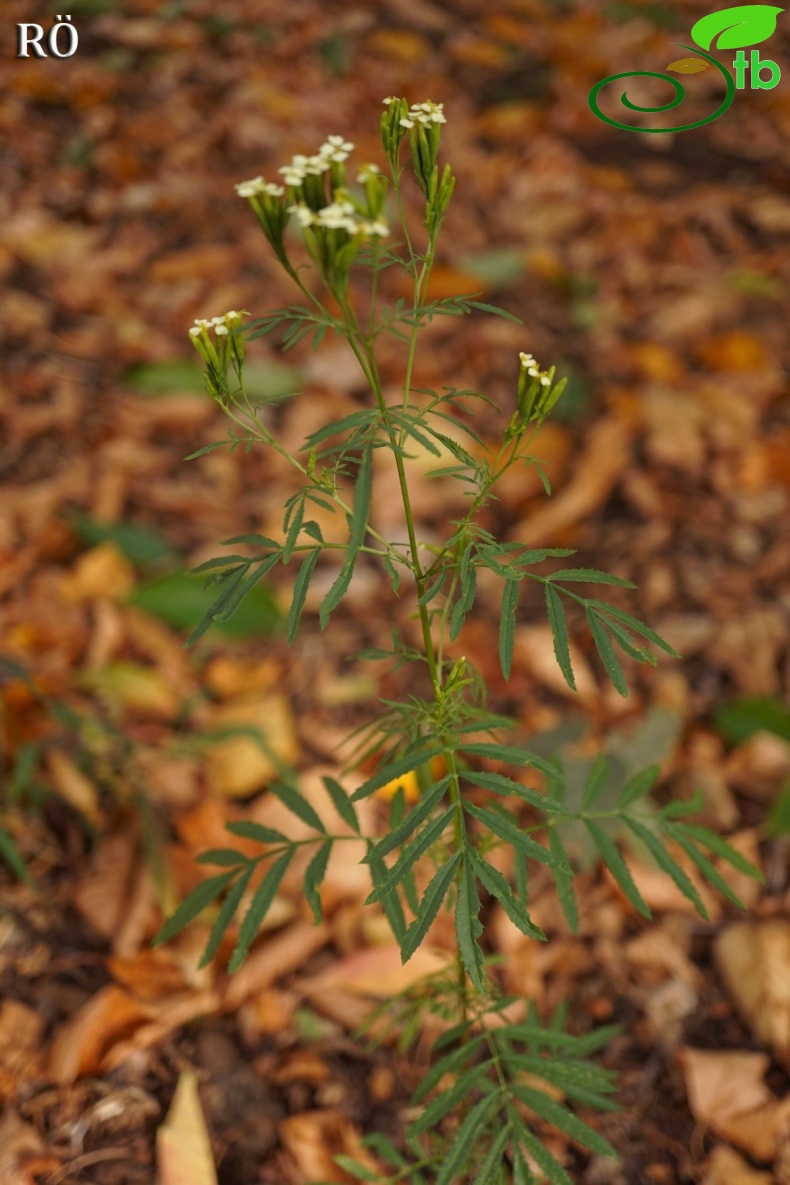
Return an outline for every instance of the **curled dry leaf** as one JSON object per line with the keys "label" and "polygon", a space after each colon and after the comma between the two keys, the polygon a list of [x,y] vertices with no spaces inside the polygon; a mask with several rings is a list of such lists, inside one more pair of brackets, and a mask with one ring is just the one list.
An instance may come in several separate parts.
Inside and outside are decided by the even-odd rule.
{"label": "curled dry leaf", "polygon": [[774,1178],[772,1174],[753,1169],[742,1157],[731,1148],[721,1145],[714,1149],[708,1161],[706,1173],[702,1185],[774,1185]]}

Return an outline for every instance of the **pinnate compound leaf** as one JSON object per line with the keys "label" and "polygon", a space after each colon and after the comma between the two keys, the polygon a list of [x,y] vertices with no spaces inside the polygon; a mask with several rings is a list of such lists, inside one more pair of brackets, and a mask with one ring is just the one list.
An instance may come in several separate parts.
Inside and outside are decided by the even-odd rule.
{"label": "pinnate compound leaf", "polygon": [[657,835],[648,827],[633,817],[625,814],[624,819],[625,824],[650,852],[659,867],[670,876],[680,891],[691,903],[703,919],[708,920],[709,916],[703,901],[684,869],[675,861]]}
{"label": "pinnate compound leaf", "polygon": [[504,1154],[510,1135],[510,1130],[507,1125],[503,1125],[491,1145],[474,1179],[474,1185],[496,1185],[501,1180],[500,1172],[504,1159]]}
{"label": "pinnate compound leaf", "polygon": [[500,903],[505,913],[518,930],[528,937],[541,941],[547,940],[543,931],[532,922],[527,911],[515,895],[509,883],[501,872],[479,857],[472,848],[470,855],[475,872],[484,886]]}
{"label": "pinnate compound leaf", "polygon": [[560,904],[564,915],[573,933],[577,933],[579,926],[578,906],[576,901],[572,871],[561,867],[560,862],[563,857],[568,861],[564,849],[555,828],[551,827],[548,832],[550,849],[557,863],[551,866],[551,870]]}
{"label": "pinnate compound leaf", "polygon": [[625,698],[628,696],[628,688],[620,663],[609,636],[599,616],[587,607],[586,614],[588,623],[596,648],[607,673],[618,693]]}
{"label": "pinnate compound leaf", "polygon": [[239,968],[246,958],[273,901],[295,850],[291,848],[280,856],[270,867],[254,895],[242,922],[236,947],[228,964],[228,971],[231,975]]}
{"label": "pinnate compound leaf", "polygon": [[477,806],[468,802],[464,804],[466,811],[474,817],[493,833],[529,858],[534,859],[551,867],[557,867],[570,872],[564,849],[559,860],[546,848],[525,834],[512,819],[489,808]]}
{"label": "pinnate compound leaf", "polygon": [[374,775],[355,791],[352,797],[353,803],[369,796],[389,783],[412,771],[419,766],[426,764],[433,758],[445,752],[444,747],[435,747],[420,751],[381,766]]}
{"label": "pinnate compound leaf", "polygon": [[376,844],[375,849],[377,855],[382,856],[386,855],[404,842],[430,815],[443,797],[444,792],[451,780],[450,774],[434,784],[400,822],[395,824],[389,834]]}
{"label": "pinnate compound leaf", "polygon": [[575,678],[572,667],[567,626],[564,608],[559,593],[548,581],[545,586],[545,592],[548,618],[553,640],[556,659],[567,684],[572,690],[576,690]]}
{"label": "pinnate compound leaf", "polygon": [[326,828],[322,820],[312,806],[296,788],[283,782],[275,782],[270,787],[271,792],[294,814],[309,826],[326,835]]}
{"label": "pinnate compound leaf", "polygon": [[499,633],[499,654],[501,670],[505,681],[509,680],[511,670],[517,620],[517,612],[520,590],[519,582],[515,579],[507,579],[504,585],[502,597]]}
{"label": "pinnate compound leaf", "polygon": [[152,941],[153,945],[158,945],[171,939],[189,925],[223,890],[234,876],[234,872],[230,871],[207,879],[197,886],[166,921]]}
{"label": "pinnate compound leaf", "polygon": [[[573,1185],[573,1180],[564,1168],[533,1133],[523,1127],[519,1133],[519,1137],[545,1176],[550,1185]],[[517,1172],[514,1176],[514,1185],[520,1185]],[[525,1180],[534,1181],[534,1177],[525,1178],[521,1178]],[[514,1167],[518,1165],[518,1161]]]}
{"label": "pinnate compound leaf", "polygon": [[586,602],[587,606],[609,617],[614,618],[629,628],[638,635],[650,641],[673,658],[680,658],[681,656],[674,648],[643,622],[615,606],[607,602],[600,601],[596,599],[590,599]]}
{"label": "pinnate compound leaf", "polygon": [[514,1084],[512,1090],[520,1100],[535,1113],[571,1138],[590,1150],[604,1156],[617,1156],[611,1144],[568,1109],[555,1101],[538,1089]]}
{"label": "pinnate compound leaf", "polygon": [[746,908],[743,903],[731,887],[703,852],[696,847],[688,833],[688,825],[676,824],[667,827],[667,834],[684,850],[708,883],[714,887],[733,904],[740,909]]}
{"label": "pinnate compound leaf", "polygon": [[226,830],[235,835],[268,845],[276,845],[287,844],[291,842],[283,833],[249,820],[239,820],[226,824]]}
{"label": "pinnate compound leaf", "polygon": [[450,807],[427,824],[416,838],[403,849],[398,860],[385,876],[384,880],[378,883],[365,902],[369,904],[383,899],[393,893],[416,862],[441,835],[450,820],[455,815],[456,807]]}
{"label": "pinnate compound leaf", "polygon": [[301,565],[294,587],[292,600],[287,623],[287,645],[291,645],[295,639],[299,623],[303,610],[311,578],[321,553],[320,545],[310,552]]}
{"label": "pinnate compound leaf", "polygon": [[497,1095],[489,1095],[477,1102],[468,1114],[455,1136],[449,1151],[442,1164],[435,1185],[451,1185],[463,1165],[468,1163],[472,1148],[480,1139],[486,1127],[488,1120],[498,1101]]}
{"label": "pinnate compound leaf", "polygon": [[783,8],[761,4],[751,4],[728,8],[711,13],[697,21],[691,29],[691,36],[694,42],[707,51],[715,44],[715,48],[722,50],[736,49],[759,44],[771,37],[776,28],[778,14],[782,12]]}
{"label": "pinnate compound leaf", "polygon": [[226,896],[212,928],[205,950],[198,964],[199,968],[207,966],[214,958],[225,934],[238,909],[242,898],[249,884],[255,865],[251,864],[246,870],[235,882]]}
{"label": "pinnate compound leaf", "polygon": [[314,918],[317,926],[321,922],[323,917],[322,904],[319,892],[319,887],[324,877],[334,841],[330,840],[322,844],[305,871],[303,886],[305,897],[313,913]]}
{"label": "pinnate compound leaf", "polygon": [[610,770],[609,763],[605,755],[599,754],[592,766],[587,779],[582,798],[581,810],[586,811],[594,805],[600,797],[606,787]]}
{"label": "pinnate compound leaf", "polygon": [[480,992],[484,992],[483,973],[483,957],[478,940],[483,931],[479,918],[481,904],[475,880],[468,860],[464,860],[460,879],[456,915],[456,934],[464,967],[474,987]]}
{"label": "pinnate compound leaf", "polygon": [[409,927],[401,947],[401,956],[404,964],[410,959],[422,942],[437,914],[447,894],[462,855],[460,848],[437,872],[426,889],[415,920]]}
{"label": "pinnate compound leaf", "polygon": [[658,780],[661,768],[657,765],[651,765],[631,776],[626,782],[622,790],[617,804],[620,811],[624,811],[636,801],[649,793],[653,788]]}
{"label": "pinnate compound leaf", "polygon": [[551,582],[562,581],[567,583],[572,582],[597,583],[634,589],[636,585],[625,579],[598,570],[579,567],[580,568],[566,569],[552,573],[549,578]]}
{"label": "pinnate compound leaf", "polygon": [[652,916],[635,883],[628,867],[619,850],[609,834],[601,827],[591,819],[585,817],[584,822],[599,853],[604,862],[611,872],[627,899],[642,916],[648,918]]}
{"label": "pinnate compound leaf", "polygon": [[356,811],[350,797],[335,779],[329,776],[324,776],[323,781],[326,789],[338,814],[343,820],[356,834],[360,834],[360,826]]}
{"label": "pinnate compound leaf", "polygon": [[722,837],[709,829],[696,824],[683,823],[673,825],[673,830],[682,832],[745,875],[757,880],[763,880],[762,872]]}

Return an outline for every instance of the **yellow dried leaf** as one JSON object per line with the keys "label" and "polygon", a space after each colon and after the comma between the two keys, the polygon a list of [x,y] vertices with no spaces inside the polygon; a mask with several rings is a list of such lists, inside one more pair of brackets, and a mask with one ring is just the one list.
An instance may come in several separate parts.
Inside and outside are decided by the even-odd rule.
{"label": "yellow dried leaf", "polygon": [[708,68],[709,64],[703,59],[695,57],[691,57],[677,60],[667,66],[666,69],[673,72],[689,74],[700,72]]}
{"label": "yellow dried leaf", "polygon": [[[209,728],[228,729],[238,728],[241,735],[228,737],[212,744],[207,752],[208,777],[213,790],[225,797],[246,797],[265,787],[278,774],[277,761],[292,765],[298,757],[298,746],[291,709],[287,699],[278,693],[263,695],[259,693],[237,698],[215,708],[207,722]],[[260,742],[254,735],[260,733]]]}
{"label": "yellow dried leaf", "polygon": [[184,1071],[180,1076],[172,1104],[165,1123],[157,1131],[157,1165],[161,1185],[218,1185],[211,1144],[197,1090],[197,1075],[191,1071]]}

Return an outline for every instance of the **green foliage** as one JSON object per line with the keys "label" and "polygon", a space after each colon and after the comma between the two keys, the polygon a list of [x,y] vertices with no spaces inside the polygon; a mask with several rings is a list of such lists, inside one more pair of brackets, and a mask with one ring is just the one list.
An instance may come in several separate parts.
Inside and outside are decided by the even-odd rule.
{"label": "green foliage", "polygon": [[[479,601],[481,572],[501,583],[497,654],[505,681],[512,675],[525,581],[542,584],[557,664],[569,688],[575,689],[571,642],[584,622],[607,678],[625,696],[630,663],[656,666],[656,650],[677,657],[669,643],[618,604],[579,592],[579,586],[609,586],[620,598],[634,585],[600,570],[556,566],[574,552],[499,541],[481,525],[480,512],[495,496],[496,483],[513,465],[532,464],[550,493],[548,479],[529,450],[535,432],[563,392],[566,383],[522,353],[510,415],[497,448],[485,443],[470,423],[478,407],[501,410],[481,392],[446,387],[440,393],[412,386],[417,335],[436,318],[491,314],[518,322],[512,313],[465,295],[429,301],[426,296],[438,235],[456,182],[448,165],[440,167],[441,108],[387,99],[380,131],[392,178],[362,166],[363,195],[345,187],[345,148],[308,175],[295,157],[287,198],[258,178],[241,186],[272,250],[305,299],[250,323],[246,338],[276,335],[284,351],[303,341],[315,350],[329,333],[346,340],[372,393],[369,404],[313,431],[295,456],[265,427],[245,385],[243,314],[233,311],[189,331],[204,364],[207,390],[236,425],[227,443],[273,447],[300,474],[301,486],[285,502],[280,538],[245,534],[227,542],[257,551],[210,560],[198,569],[217,590],[192,631],[192,642],[215,622],[228,622],[278,564],[294,570],[287,636],[295,642],[312,583],[326,561],[336,563],[317,613],[322,630],[342,606],[360,561],[379,564],[398,596],[402,573],[411,575],[423,647],[407,644],[393,628],[391,650],[373,646],[356,657],[414,666],[414,691],[405,702],[383,702],[379,719],[359,732],[354,761],[377,756],[377,768],[351,793],[333,776],[323,782],[343,826],[332,834],[286,769],[271,790],[297,821],[299,838],[246,820],[227,825],[229,833],[260,845],[259,854],[245,857],[231,846],[204,853],[199,862],[220,869],[199,884],[161,928],[155,942],[167,941],[205,912],[211,926],[203,962],[211,960],[229,935],[236,939],[228,970],[237,970],[250,950],[298,849],[305,847],[304,898],[316,922],[322,918],[321,884],[336,844],[364,839],[371,887],[366,904],[382,909],[405,963],[415,955],[441,911],[452,914],[457,951],[450,967],[392,1003],[403,1049],[417,1038],[426,1009],[444,1022],[401,1148],[374,1134],[367,1143],[387,1169],[388,1183],[518,1185],[536,1181],[535,1164],[549,1182],[567,1184],[571,1177],[542,1141],[547,1126],[598,1156],[615,1151],[576,1110],[610,1111],[614,1080],[589,1058],[612,1033],[566,1033],[560,1014],[544,1025],[532,1007],[514,1022],[515,1001],[500,999],[485,944],[484,910],[495,901],[521,933],[539,942],[549,939],[530,917],[530,875],[537,864],[549,869],[568,925],[580,924],[574,888],[573,838],[581,835],[608,870],[635,914],[650,917],[632,870],[628,840],[668,875],[703,917],[706,911],[695,882],[704,881],[737,905],[726,871],[756,872],[723,838],[687,820],[698,803],[670,803],[660,809],[649,799],[660,769],[631,763],[613,748],[582,767],[499,737],[512,722],[488,712],[486,681],[466,658],[447,655]],[[415,452],[437,459],[432,477],[457,483],[468,504],[443,543],[421,549],[407,475]],[[396,471],[408,538],[393,542],[380,535],[371,519],[375,453],[380,448]],[[426,250],[416,251],[401,198],[402,153],[407,142],[416,183],[425,198]],[[375,350],[383,334],[406,346],[402,398],[386,401]],[[294,206],[321,295],[308,288],[283,233]],[[382,833],[365,834],[356,805],[386,788],[391,798],[389,824]],[[377,274],[399,265],[413,281],[413,300],[382,303]],[[345,542],[329,544],[310,512],[314,505],[345,520]],[[402,243],[385,242],[387,193],[401,217]],[[342,1155],[339,1165],[359,1181],[384,1179],[366,1165]],[[483,259],[480,268],[512,268],[513,259]],[[405,786],[417,784],[417,799],[407,807]],[[351,285],[361,270],[366,296]],[[513,882],[500,870],[513,866]]]}

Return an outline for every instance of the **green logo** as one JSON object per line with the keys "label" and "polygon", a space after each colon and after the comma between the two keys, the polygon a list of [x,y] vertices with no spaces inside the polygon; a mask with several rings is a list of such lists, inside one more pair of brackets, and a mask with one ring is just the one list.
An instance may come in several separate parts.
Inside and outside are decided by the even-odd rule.
{"label": "green logo", "polygon": [[[639,127],[613,119],[603,113],[598,104],[598,96],[605,86],[620,79],[633,78],[657,78],[669,83],[674,90],[674,97],[666,103],[653,107],[642,107],[630,101],[625,90],[620,96],[620,103],[629,110],[640,113],[653,113],[669,111],[680,105],[686,97],[683,85],[669,74],[650,71],[629,71],[609,76],[599,82],[591,89],[588,100],[590,108],[597,118],[614,127],[627,131],[658,134],[690,130],[714,121],[726,112],[734,100],[735,92],[746,88],[748,78],[751,89],[772,90],[780,81],[781,71],[776,62],[761,58],[758,50],[752,48],[749,59],[743,51],[767,40],[775,32],[778,14],[785,9],[768,5],[757,4],[732,7],[709,14],[696,22],[690,33],[696,46],[680,45],[684,49],[693,51],[697,46],[701,56],[683,58],[669,64],[666,69],[680,74],[692,74],[713,67],[719,71],[725,82],[726,92],[718,108],[704,119],[667,128]],[[735,76],[707,51],[714,47],[718,50],[738,49],[738,53],[732,63]]]}

